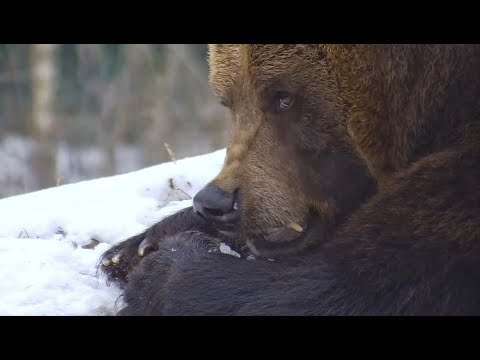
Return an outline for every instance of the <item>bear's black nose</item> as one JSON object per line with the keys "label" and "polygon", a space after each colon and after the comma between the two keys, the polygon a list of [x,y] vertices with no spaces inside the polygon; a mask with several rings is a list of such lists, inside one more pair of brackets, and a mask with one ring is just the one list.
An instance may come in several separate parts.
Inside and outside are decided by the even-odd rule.
{"label": "bear's black nose", "polygon": [[196,194],[193,200],[193,208],[195,212],[208,220],[225,223],[232,223],[238,220],[240,212],[239,213],[238,192],[230,193],[224,191],[215,185],[208,185]]}

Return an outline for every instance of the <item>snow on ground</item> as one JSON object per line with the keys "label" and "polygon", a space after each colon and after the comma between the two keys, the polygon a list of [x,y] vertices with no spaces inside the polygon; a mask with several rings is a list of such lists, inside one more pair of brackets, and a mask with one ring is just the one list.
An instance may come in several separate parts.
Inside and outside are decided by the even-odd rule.
{"label": "snow on ground", "polygon": [[[116,300],[122,293],[114,286],[107,287],[104,277],[97,278],[96,265],[100,255],[112,245],[140,232],[164,217],[192,204],[191,199],[205,184],[216,176],[222,167],[225,154],[223,149],[212,153],[166,163],[126,174],[76,183],[0,200],[0,315],[108,315],[114,313]],[[100,242],[94,249],[83,248],[93,240]]]}

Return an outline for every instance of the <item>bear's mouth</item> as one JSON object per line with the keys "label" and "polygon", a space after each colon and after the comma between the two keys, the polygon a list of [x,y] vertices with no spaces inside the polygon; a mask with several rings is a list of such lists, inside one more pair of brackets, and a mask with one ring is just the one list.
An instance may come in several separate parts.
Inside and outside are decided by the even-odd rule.
{"label": "bear's mouth", "polygon": [[247,243],[249,247],[256,255],[261,254],[264,256],[269,256],[280,255],[304,249],[312,239],[308,235],[311,229],[317,221],[315,217],[310,216],[305,220],[301,222],[293,222],[281,227],[278,227],[269,231],[249,236],[247,240]]}
{"label": "bear's mouth", "polygon": [[[241,242],[248,245],[251,251],[257,255],[267,253],[283,253],[292,249],[292,247],[298,248],[305,238],[312,224],[311,217],[310,219],[300,222],[292,222],[285,226],[275,228],[268,230],[264,230],[260,232],[250,232],[230,231],[223,229],[218,231],[224,235],[232,239],[242,240]],[[285,252],[281,250],[285,248]]]}
{"label": "bear's mouth", "polygon": [[292,222],[287,225],[282,227],[276,228],[266,234],[263,235],[264,240],[267,241],[277,243],[285,243],[297,240],[303,236],[304,236],[307,229],[307,221],[300,223],[302,224],[296,222]]}

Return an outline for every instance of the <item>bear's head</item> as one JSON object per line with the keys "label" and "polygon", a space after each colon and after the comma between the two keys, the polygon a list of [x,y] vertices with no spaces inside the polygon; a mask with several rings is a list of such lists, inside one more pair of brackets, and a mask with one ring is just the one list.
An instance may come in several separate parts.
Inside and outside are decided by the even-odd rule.
{"label": "bear's head", "polygon": [[[327,234],[350,212],[360,205],[373,188],[374,183],[364,162],[358,155],[347,130],[344,100],[338,94],[337,78],[329,72],[327,51],[320,45],[211,45],[209,49],[210,81],[212,89],[219,101],[231,110],[232,134],[223,168],[218,176],[196,195],[193,206],[197,213],[213,222],[225,233],[235,238],[244,239],[254,253],[270,256],[305,248],[323,233]],[[313,236],[311,228],[317,228]]]}

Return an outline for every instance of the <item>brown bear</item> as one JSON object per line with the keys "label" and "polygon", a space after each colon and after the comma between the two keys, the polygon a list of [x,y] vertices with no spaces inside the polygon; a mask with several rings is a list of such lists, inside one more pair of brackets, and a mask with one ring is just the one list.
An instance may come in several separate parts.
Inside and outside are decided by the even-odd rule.
{"label": "brown bear", "polygon": [[[110,279],[124,284],[126,306],[119,314],[126,315],[445,315],[480,314],[480,100],[480,45],[304,45],[211,45],[209,53],[211,85],[220,102],[231,110],[233,125],[232,137],[221,173],[194,197],[194,206],[162,221],[141,234],[115,246],[103,255],[101,268]],[[226,242],[243,255],[239,258],[218,253],[218,242]],[[248,262],[251,252],[257,258]]]}

